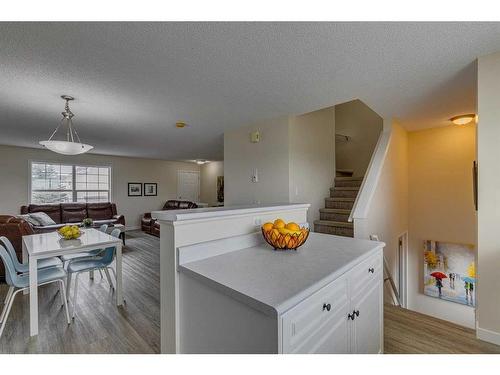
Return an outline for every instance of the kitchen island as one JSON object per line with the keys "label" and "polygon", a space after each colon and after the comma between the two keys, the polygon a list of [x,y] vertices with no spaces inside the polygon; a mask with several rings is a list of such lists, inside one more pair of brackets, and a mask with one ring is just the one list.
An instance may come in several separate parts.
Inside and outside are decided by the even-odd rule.
{"label": "kitchen island", "polygon": [[[280,205],[267,207],[226,208],[222,211],[189,212],[189,216],[169,216],[162,224],[162,287],[165,269],[175,283],[168,294],[162,288],[162,352],[164,333],[176,335],[166,338],[165,344],[174,344],[176,353],[382,353],[382,255],[384,243],[312,233],[306,243],[296,251],[275,251],[263,241],[262,234],[257,231],[261,223],[279,217],[304,224],[308,205]],[[175,311],[163,304],[168,300],[175,302]],[[172,317],[163,312],[173,313],[175,321],[163,319]],[[211,231],[202,234],[207,223]],[[167,257],[175,253],[175,259]],[[172,261],[175,265],[172,273]]]}

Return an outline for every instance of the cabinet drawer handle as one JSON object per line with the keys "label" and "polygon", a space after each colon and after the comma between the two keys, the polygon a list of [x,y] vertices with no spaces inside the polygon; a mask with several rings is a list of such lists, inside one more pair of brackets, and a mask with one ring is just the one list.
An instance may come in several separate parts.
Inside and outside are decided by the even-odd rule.
{"label": "cabinet drawer handle", "polygon": [[323,306],[323,311],[325,310],[330,311],[331,309],[331,305],[330,303],[326,304],[328,303],[324,303]]}
{"label": "cabinet drawer handle", "polygon": [[369,268],[368,271],[370,273],[374,273],[374,268]]}

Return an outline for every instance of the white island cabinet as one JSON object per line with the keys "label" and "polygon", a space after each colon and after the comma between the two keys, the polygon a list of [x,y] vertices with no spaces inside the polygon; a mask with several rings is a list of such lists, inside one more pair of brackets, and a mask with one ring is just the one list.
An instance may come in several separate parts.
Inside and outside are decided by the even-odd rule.
{"label": "white island cabinet", "polygon": [[290,205],[263,207],[227,208],[221,211],[203,210],[197,212],[169,214],[153,213],[161,222],[162,352],[189,353],[381,353],[383,349],[382,258],[384,243],[312,233],[306,243],[296,251],[275,251],[263,241],[261,233],[257,231],[260,223],[281,217],[286,221],[305,222],[308,205]]}

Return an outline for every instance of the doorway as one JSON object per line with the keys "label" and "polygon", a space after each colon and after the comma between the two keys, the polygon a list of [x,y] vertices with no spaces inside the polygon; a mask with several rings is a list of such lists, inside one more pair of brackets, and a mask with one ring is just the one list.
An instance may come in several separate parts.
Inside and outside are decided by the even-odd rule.
{"label": "doorway", "polygon": [[178,177],[177,198],[180,200],[184,200],[194,202],[199,202],[200,190],[200,173],[197,171],[184,171],[180,170],[178,173]]}
{"label": "doorway", "polygon": [[398,277],[398,292],[400,300],[401,307],[407,308],[407,286],[408,252],[408,231],[398,237],[397,261]]}

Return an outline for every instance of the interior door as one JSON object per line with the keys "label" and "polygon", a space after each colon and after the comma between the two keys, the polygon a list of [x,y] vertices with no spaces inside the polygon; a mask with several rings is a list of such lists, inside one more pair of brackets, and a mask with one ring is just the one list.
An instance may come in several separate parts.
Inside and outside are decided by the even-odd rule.
{"label": "interior door", "polygon": [[195,202],[199,202],[200,188],[200,176],[198,171],[178,171],[178,182],[177,197],[179,200],[183,200]]}
{"label": "interior door", "polygon": [[352,341],[352,352],[360,354],[374,354],[382,352],[381,342],[382,338],[382,315],[381,306],[382,288],[380,283],[376,283],[376,285],[366,288],[355,296],[351,301],[351,313],[355,313],[355,317],[352,323],[353,332]]}

